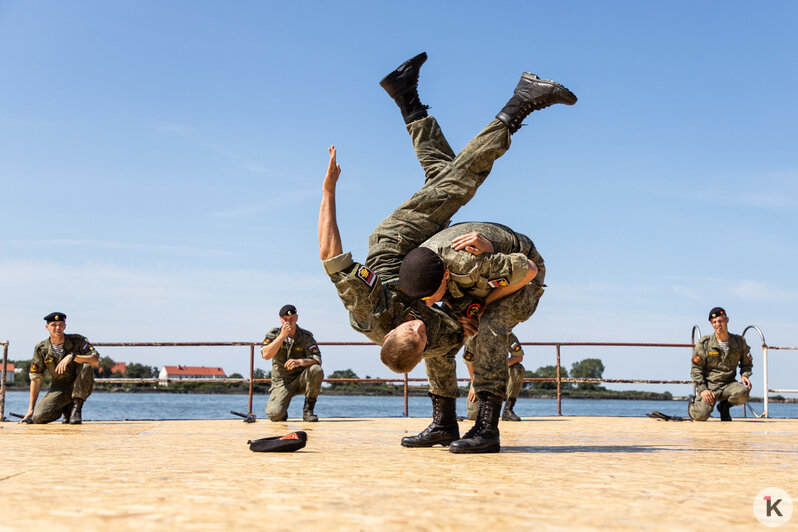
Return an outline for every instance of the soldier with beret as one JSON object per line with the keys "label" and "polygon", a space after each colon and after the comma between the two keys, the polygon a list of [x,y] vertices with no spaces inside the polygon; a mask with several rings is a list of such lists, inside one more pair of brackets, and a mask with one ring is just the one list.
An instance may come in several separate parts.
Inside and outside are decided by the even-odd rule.
{"label": "soldier with beret", "polygon": [[[405,62],[379,82],[399,108],[411,138],[416,155],[426,175],[426,181],[420,190],[380,223],[369,238],[369,253],[364,265],[354,262],[350,253],[344,253],[337,224],[335,196],[340,167],[337,163],[335,147],[330,148],[330,160],[324,181],[319,220],[320,255],[326,272],[336,286],[340,298],[349,312],[351,326],[382,346],[381,359],[392,371],[407,373],[424,357],[433,405],[433,422],[420,434],[403,438],[402,445],[410,447],[426,447],[438,444],[448,445],[459,438],[455,406],[458,391],[456,377],[456,356],[465,335],[476,333],[476,314],[442,310],[408,296],[398,285],[400,265],[405,256],[429,238],[449,225],[451,217],[470,200],[491,171],[494,162],[506,152],[510,144],[510,136],[520,128],[522,120],[532,112],[556,104],[574,105],[576,97],[563,86],[550,80],[542,80],[533,74],[524,73],[512,96],[500,113],[457,156],[448,144],[436,120],[427,113],[427,107],[420,102],[417,87],[420,68],[428,57],[423,53]],[[469,304],[462,307],[467,311],[476,308]],[[497,443],[488,451],[497,452],[499,448]]]}
{"label": "soldier with beret", "polygon": [[[29,371],[30,383],[30,397],[28,411],[20,422],[42,424],[54,421],[63,415],[63,423],[82,424],[82,406],[93,390],[94,379],[92,367],[99,365],[99,354],[84,336],[77,334],[64,334],[66,315],[60,312],[54,312],[44,317],[50,337],[36,345]],[[52,378],[49,391],[38,405],[37,401],[45,371],[49,372]]]}
{"label": "soldier with beret", "polygon": [[[695,384],[697,395],[688,405],[688,414],[693,421],[703,421],[708,420],[715,404],[720,415],[721,421],[731,421],[730,407],[747,403],[752,385],[750,381],[753,365],[749,346],[742,336],[729,333],[728,328],[729,319],[724,308],[716,307],[709,312],[709,320],[714,330],[713,334],[702,337],[695,346],[692,358],[691,377]],[[735,380],[738,366],[741,374],[741,383]]]}
{"label": "soldier with beret", "polygon": [[[509,333],[506,342],[509,355],[507,359],[508,375],[506,390],[506,400],[501,419],[505,421],[521,421],[521,419],[513,410],[523,384],[525,369],[522,362],[524,355],[523,347],[514,333]],[[473,363],[475,356],[473,352],[466,349],[462,357],[466,363],[472,381],[469,390],[466,405],[468,418],[472,420],[476,419],[478,412],[478,399],[474,385],[474,376]],[[497,341],[497,346],[506,343]]]}
{"label": "soldier with beret", "polygon": [[312,333],[297,326],[298,315],[295,305],[286,304],[279,311],[281,327],[271,329],[264,338],[261,353],[264,360],[272,360],[272,381],[269,399],[265,411],[271,421],[286,421],[287,412],[291,399],[297,395],[304,395],[303,421],[312,422],[319,421],[314,410],[324,377],[324,373],[321,367],[321,353]]}
{"label": "soldier with beret", "polygon": [[423,299],[429,306],[441,300],[446,307],[456,308],[459,300],[483,300],[484,306],[475,311],[479,316],[478,334],[466,339],[465,350],[473,356],[472,367],[473,373],[472,386],[479,400],[479,411],[473,433],[469,438],[462,438],[450,449],[454,452],[482,452],[499,446],[498,420],[502,403],[507,399],[508,367],[507,363],[508,339],[514,327],[533,315],[544,290],[545,264],[530,238],[501,224],[480,222],[467,222],[450,226],[436,234],[406,256],[400,268],[400,285],[406,294]]}

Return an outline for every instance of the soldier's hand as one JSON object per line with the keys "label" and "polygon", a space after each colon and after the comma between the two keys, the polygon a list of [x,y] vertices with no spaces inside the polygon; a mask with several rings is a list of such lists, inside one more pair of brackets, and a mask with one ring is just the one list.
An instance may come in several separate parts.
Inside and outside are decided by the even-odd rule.
{"label": "soldier's hand", "polygon": [[455,250],[464,250],[475,255],[479,255],[483,253],[492,253],[494,250],[492,243],[484,236],[476,232],[472,232],[459,236],[452,241],[452,248]]}
{"label": "soldier's hand", "polygon": [[474,317],[462,316],[459,320],[463,329],[464,333],[466,337],[475,335],[477,333],[479,326],[479,317]]}
{"label": "soldier's hand", "polygon": [[61,374],[63,374],[67,367],[70,361],[74,360],[74,355],[69,354],[66,358],[65,356],[59,363],[56,367],[56,373]]}
{"label": "soldier's hand", "polygon": [[704,390],[700,394],[705,403],[707,403],[710,407],[714,406],[715,398],[714,393],[709,390]]}
{"label": "soldier's hand", "polygon": [[31,423],[30,419],[33,415],[33,411],[31,410],[30,409],[20,421],[18,421],[18,424],[26,424]]}
{"label": "soldier's hand", "polygon": [[324,179],[323,186],[324,191],[334,192],[336,187],[337,181],[341,172],[341,167],[336,161],[336,149],[334,145],[327,148],[330,155],[327,172]]}
{"label": "soldier's hand", "polygon": [[742,384],[743,384],[750,390],[752,389],[752,385],[749,378],[745,376],[742,376],[741,378]]}
{"label": "soldier's hand", "polygon": [[469,389],[467,400],[467,402],[471,402],[472,403],[476,402],[478,399],[472,384]]}
{"label": "soldier's hand", "polygon": [[295,359],[288,359],[284,365],[285,368],[289,370],[293,369],[297,367],[301,366],[301,360]]}

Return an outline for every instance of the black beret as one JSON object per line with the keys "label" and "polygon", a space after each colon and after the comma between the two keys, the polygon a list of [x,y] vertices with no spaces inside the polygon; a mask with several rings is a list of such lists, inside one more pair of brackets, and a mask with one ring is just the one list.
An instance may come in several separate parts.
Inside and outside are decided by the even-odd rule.
{"label": "black beret", "polygon": [[281,317],[287,315],[293,315],[297,313],[297,310],[295,306],[290,304],[287,304],[282,307],[279,312],[279,316]]}
{"label": "black beret", "polygon": [[709,313],[709,321],[710,321],[715,318],[721,316],[726,316],[726,312],[723,308],[719,307],[714,307]]}
{"label": "black beret", "polygon": [[63,313],[59,312],[53,312],[44,317],[44,319],[48,324],[55,321],[65,321],[66,317],[67,316]]}
{"label": "black beret", "polygon": [[400,267],[399,278],[401,288],[404,293],[413,298],[422,298],[427,297],[435,293],[441,285],[445,271],[445,267],[441,258],[429,248],[419,247],[407,254]]}
{"label": "black beret", "polygon": [[307,433],[303,431],[297,431],[281,437],[268,437],[255,440],[251,440],[247,441],[251,451],[258,452],[291,452],[302,448],[306,445],[307,439]]}

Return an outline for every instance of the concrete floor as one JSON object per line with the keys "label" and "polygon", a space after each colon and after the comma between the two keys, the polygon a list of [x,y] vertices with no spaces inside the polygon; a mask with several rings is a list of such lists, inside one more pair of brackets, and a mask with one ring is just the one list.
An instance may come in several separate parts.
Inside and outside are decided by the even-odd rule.
{"label": "concrete floor", "polygon": [[[763,528],[753,515],[753,499],[763,488],[779,487],[798,500],[798,420],[736,420],[731,423],[664,422],[646,418],[551,417],[501,423],[502,453],[487,455],[454,455],[444,448],[406,449],[399,445],[400,437],[422,430],[430,420],[419,418],[323,419],[318,423],[287,422],[185,421],[92,422],[80,426],[0,424],[0,497],[2,504],[0,530],[320,530],[428,530],[433,531],[596,530],[750,530]],[[308,431],[308,446],[294,453],[252,453],[245,441],[295,430]],[[782,529],[798,529],[797,515]]]}

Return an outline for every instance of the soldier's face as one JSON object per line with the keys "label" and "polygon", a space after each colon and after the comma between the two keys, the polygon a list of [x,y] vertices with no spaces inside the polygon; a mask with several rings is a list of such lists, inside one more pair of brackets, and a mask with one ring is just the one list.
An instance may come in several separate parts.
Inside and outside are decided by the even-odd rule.
{"label": "soldier's face", "polygon": [[447,290],[447,284],[449,276],[449,272],[447,268],[444,273],[444,275],[441,284],[434,294],[426,298],[422,299],[428,307],[432,306],[443,298]]}
{"label": "soldier's face", "polygon": [[65,326],[65,321],[54,321],[46,324],[46,328],[48,331],[51,337],[58,337],[64,334]]}
{"label": "soldier's face", "polygon": [[297,314],[293,314],[289,315],[285,315],[280,317],[281,323],[288,323],[292,329],[293,328],[296,327],[298,316]]}
{"label": "soldier's face", "polygon": [[710,322],[712,326],[716,333],[721,334],[725,334],[728,330],[727,324],[729,320],[727,316],[719,316],[712,319]]}

